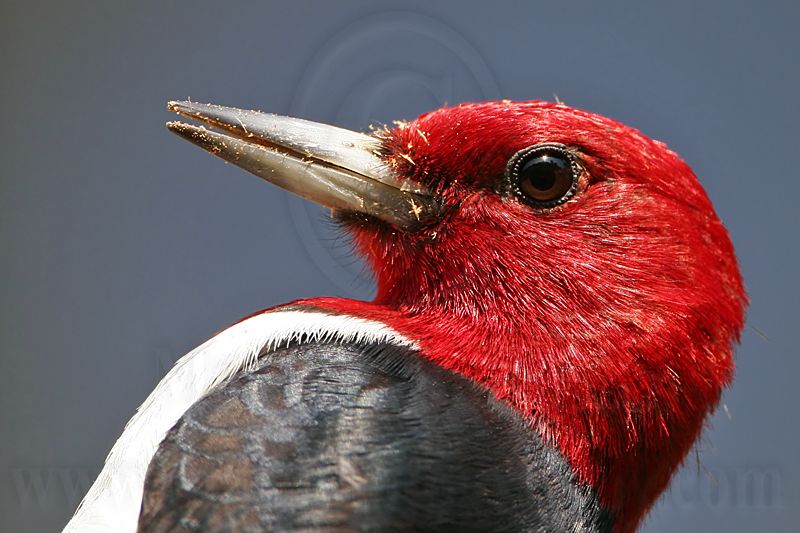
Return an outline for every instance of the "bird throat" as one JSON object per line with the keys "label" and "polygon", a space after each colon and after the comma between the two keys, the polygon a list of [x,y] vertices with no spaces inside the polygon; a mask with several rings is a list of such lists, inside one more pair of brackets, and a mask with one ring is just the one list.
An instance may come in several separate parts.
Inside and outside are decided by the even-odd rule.
{"label": "bird throat", "polygon": [[[324,298],[296,302],[331,312],[348,314],[384,323],[419,345],[421,355],[484,386],[523,415],[546,442],[557,448],[572,468],[575,483],[588,487],[596,493],[601,503],[614,517],[616,533],[633,531],[667,484],[700,432],[705,417],[718,401],[721,388],[729,378],[727,363],[713,383],[687,366],[677,365],[667,371],[653,366],[646,358],[634,359],[621,367],[619,354],[578,353],[575,346],[540,343],[525,337],[525,327],[498,317],[466,317],[433,309],[423,310],[349,300]],[[648,349],[670,353],[676,349],[701,349],[688,346],[667,334]]]}

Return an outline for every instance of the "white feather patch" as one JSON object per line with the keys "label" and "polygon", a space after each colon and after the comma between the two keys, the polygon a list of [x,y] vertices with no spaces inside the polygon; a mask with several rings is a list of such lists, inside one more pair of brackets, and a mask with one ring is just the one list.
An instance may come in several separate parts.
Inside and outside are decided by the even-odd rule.
{"label": "white feather patch", "polygon": [[288,310],[268,312],[247,319],[227,329],[179,359],[135,413],[111,450],[98,477],[62,533],[86,533],[101,532],[132,533],[136,531],[146,470],[161,441],[186,410],[214,387],[240,371],[253,368],[258,360],[279,347],[304,338],[308,340],[336,343],[389,343],[413,347],[413,343],[382,323],[344,315],[334,315],[311,311]]}

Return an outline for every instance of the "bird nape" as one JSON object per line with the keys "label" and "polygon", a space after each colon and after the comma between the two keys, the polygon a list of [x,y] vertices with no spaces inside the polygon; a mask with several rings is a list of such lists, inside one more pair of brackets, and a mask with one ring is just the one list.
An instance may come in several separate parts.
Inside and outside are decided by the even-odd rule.
{"label": "bird nape", "polygon": [[367,135],[309,121],[194,102],[171,102],[168,109],[206,126],[170,122],[169,129],[213,154],[282,187],[328,207],[374,270],[378,294],[372,303],[329,297],[298,301],[249,316],[183,357],[150,395],[126,427],[66,531],[442,530],[633,532],[687,454],[733,375],[732,350],[743,326],[746,299],[731,240],[691,169],[663,144],[610,119],[557,103],[496,101],[443,108]]}

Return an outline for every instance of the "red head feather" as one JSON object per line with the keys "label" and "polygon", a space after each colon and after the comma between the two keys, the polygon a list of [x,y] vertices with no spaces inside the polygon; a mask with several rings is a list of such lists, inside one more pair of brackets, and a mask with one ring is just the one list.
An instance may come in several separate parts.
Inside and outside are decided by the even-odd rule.
{"label": "red head feather", "polygon": [[[462,105],[429,113],[386,133],[387,158],[405,175],[432,188],[445,206],[441,220],[415,233],[404,233],[374,221],[349,225],[357,246],[373,267],[378,283],[377,299],[371,304],[338,300],[317,300],[313,303],[384,321],[419,343],[425,356],[488,387],[529,419],[536,429],[563,452],[580,482],[592,486],[617,519],[617,532],[631,531],[665,486],[697,437],[708,414],[713,410],[733,372],[732,347],[742,327],[746,299],[732,244],[692,170],[667,146],[613,120],[558,104],[503,102]],[[575,156],[582,169],[578,191],[569,201],[552,209],[538,210],[501,191],[507,162],[518,150],[541,143],[561,143]]]}

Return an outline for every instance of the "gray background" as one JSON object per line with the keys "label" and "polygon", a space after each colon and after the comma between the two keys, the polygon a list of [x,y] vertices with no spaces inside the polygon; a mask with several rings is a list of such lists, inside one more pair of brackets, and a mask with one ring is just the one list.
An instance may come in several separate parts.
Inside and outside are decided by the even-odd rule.
{"label": "gray background", "polygon": [[795,531],[800,520],[797,389],[800,370],[792,332],[798,328],[797,249],[798,55],[797,2],[661,2],[647,7],[636,2],[350,2],[238,5],[216,2],[39,2],[3,3],[0,29],[0,394],[0,531],[54,531],[64,524],[127,419],[174,359],[225,325],[257,309],[302,297],[333,295],[370,298],[372,283],[320,210],[204,154],[164,130],[166,100],[184,98],[293,114],[355,128],[410,117],[445,103],[495,98],[554,99],[614,117],[670,144],[695,168],[734,238],[752,302],[738,357],[738,378],[702,442],[668,493],[647,520],[643,531]]}

